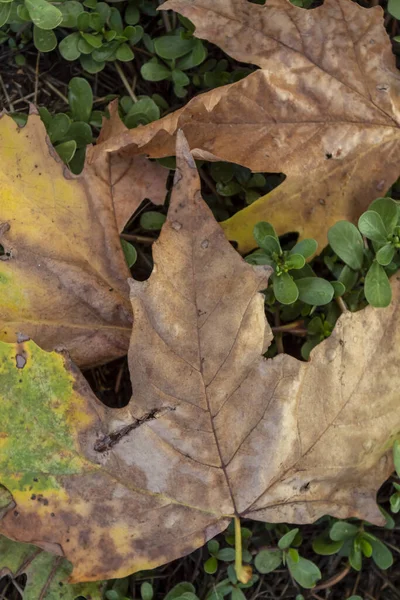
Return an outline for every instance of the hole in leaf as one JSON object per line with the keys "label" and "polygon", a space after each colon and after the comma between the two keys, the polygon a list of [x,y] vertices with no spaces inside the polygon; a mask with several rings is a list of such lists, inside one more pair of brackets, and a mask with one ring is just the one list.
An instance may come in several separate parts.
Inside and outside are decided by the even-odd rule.
{"label": "hole in leaf", "polygon": [[124,408],[129,402],[132,395],[132,390],[127,358],[125,357],[111,362],[105,365],[99,366],[83,372],[84,375],[96,397],[104,404],[111,408]]}

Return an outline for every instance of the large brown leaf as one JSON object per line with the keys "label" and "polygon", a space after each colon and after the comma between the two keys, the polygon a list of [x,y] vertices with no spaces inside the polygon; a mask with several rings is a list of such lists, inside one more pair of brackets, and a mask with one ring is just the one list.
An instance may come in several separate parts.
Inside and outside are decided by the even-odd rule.
{"label": "large brown leaf", "polygon": [[[74,564],[73,581],[115,577],[168,562],[196,548],[228,525],[230,515],[269,521],[311,522],[326,513],[342,518],[357,517],[379,523],[383,520],[375,502],[376,491],[392,470],[391,446],[400,429],[398,385],[400,332],[399,321],[400,278],[393,279],[393,302],[387,309],[368,308],[355,314],[348,313],[341,316],[331,337],[314,349],[308,364],[282,354],[270,361],[261,357],[273,336],[264,316],[264,297],[257,291],[267,286],[268,271],[251,268],[231,247],[200,195],[200,182],[189,150],[181,138],[178,145],[178,167],[167,221],[154,248],[155,268],[148,282],[130,284],[134,321],[129,360],[134,395],[128,407],[118,410],[102,407],[72,365],[58,353],[47,354],[30,342],[15,346],[0,343],[0,444],[0,484],[9,490],[16,505],[0,519],[0,532],[14,539],[30,542],[63,555]],[[25,368],[17,369],[15,354],[25,357]],[[46,378],[47,386],[37,385]]]}
{"label": "large brown leaf", "polygon": [[[156,162],[152,162],[142,155],[130,156],[122,150],[111,154],[107,152],[98,153],[95,161],[90,160],[93,148],[88,147],[87,154],[86,170],[93,169],[98,177],[105,179],[109,182],[112,191],[115,214],[119,231],[123,230],[127,222],[140,205],[144,199],[149,199],[154,204],[159,205],[164,203],[167,191],[166,186],[169,171]],[[103,125],[97,143],[106,148],[106,142],[113,137],[129,131],[120,118],[118,112],[118,98],[109,104],[109,118],[103,118]]]}
{"label": "large brown leaf", "polygon": [[116,220],[116,212],[125,210],[127,199],[114,197],[106,169],[98,176],[96,163],[77,177],[72,176],[62,164],[45,135],[45,129],[38,115],[31,115],[26,126],[20,129],[10,117],[3,115],[0,120],[0,242],[6,253],[0,259],[0,340],[13,341],[21,334],[31,337],[44,348],[49,350],[59,346],[67,348],[76,362],[85,367],[111,360],[127,352],[132,321],[127,280],[130,274],[123,255]]}
{"label": "large brown leaf", "polygon": [[196,157],[240,163],[255,171],[285,172],[287,180],[269,195],[259,200],[223,224],[226,235],[239,243],[240,250],[245,252],[254,247],[253,225],[262,219],[274,223],[279,234],[289,231],[298,231],[302,237],[312,237],[325,246],[327,229],[339,219],[355,220],[374,198],[381,195],[399,175],[399,77],[384,26],[382,8],[365,9],[350,0],[326,0],[322,6],[308,11],[294,6],[287,0],[269,0],[264,7],[242,0],[169,0],[162,8],[175,10],[192,20],[196,27],[196,35],[216,44],[236,59],[257,65],[261,68],[240,82],[210,91],[195,98],[179,111],[145,127],[141,127],[110,140],[107,145],[108,151],[125,149],[133,155],[138,149],[156,157],[173,154],[176,128],[182,128]]}

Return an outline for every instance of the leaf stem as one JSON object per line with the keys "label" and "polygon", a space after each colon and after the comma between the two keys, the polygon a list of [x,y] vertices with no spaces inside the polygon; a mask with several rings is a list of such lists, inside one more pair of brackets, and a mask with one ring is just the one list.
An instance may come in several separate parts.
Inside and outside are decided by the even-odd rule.
{"label": "leaf stem", "polygon": [[242,559],[242,545],[241,524],[239,516],[234,516],[235,538],[235,567],[236,575],[238,579],[241,583],[248,583],[252,576],[252,568],[248,565],[244,566]]}

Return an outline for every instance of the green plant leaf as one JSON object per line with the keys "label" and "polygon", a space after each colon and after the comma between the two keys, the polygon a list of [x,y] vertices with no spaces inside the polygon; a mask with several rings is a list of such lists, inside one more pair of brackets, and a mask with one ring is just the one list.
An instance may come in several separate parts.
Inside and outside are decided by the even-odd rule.
{"label": "green plant leaf", "polygon": [[343,544],[343,540],[334,541],[330,538],[328,534],[323,534],[325,535],[320,536],[313,540],[312,545],[313,550],[318,554],[324,556],[329,556],[337,553],[341,548]]}
{"label": "green plant leaf", "polygon": [[89,124],[85,122],[81,121],[76,121],[71,124],[65,136],[63,141],[75,140],[77,144],[77,148],[84,148],[93,141],[92,130]]}
{"label": "green plant leaf", "polygon": [[278,545],[279,549],[283,550],[289,548],[294,540],[300,529],[296,528],[291,530],[281,537],[279,541],[278,540]]}
{"label": "green plant leaf", "polygon": [[380,215],[376,212],[372,210],[368,210],[360,216],[358,223],[359,229],[364,236],[373,241],[380,243],[384,243],[387,241],[388,233],[386,228]]}
{"label": "green plant leaf", "polygon": [[58,47],[61,55],[65,60],[72,61],[78,59],[81,53],[78,47],[78,44],[81,38],[79,32],[75,32],[65,37],[60,43]]}
{"label": "green plant leaf", "polygon": [[41,29],[50,30],[55,28],[62,22],[63,16],[61,11],[55,6],[46,0],[25,0],[25,5],[34,24]]}
{"label": "green plant leaf", "polygon": [[351,549],[349,555],[349,560],[350,564],[354,570],[359,571],[361,570],[362,566],[362,553],[360,548],[359,545],[354,542],[351,547]]}
{"label": "green plant leaf", "polygon": [[364,533],[364,536],[369,542],[372,547],[372,558],[376,565],[381,569],[385,570],[389,568],[393,565],[393,556],[391,552],[387,546],[382,542],[374,536],[368,533]]}
{"label": "green plant leaf", "polygon": [[140,591],[142,600],[152,600],[154,596],[154,592],[153,587],[149,582],[143,582],[141,585]]}
{"label": "green plant leaf", "polygon": [[285,265],[289,270],[294,269],[300,269],[304,267],[305,263],[305,259],[303,255],[301,254],[289,254],[285,260]]}
{"label": "green plant leaf", "polygon": [[342,282],[338,281],[331,281],[330,283],[334,290],[334,298],[342,296],[346,291],[346,287],[345,286]]}
{"label": "green plant leaf", "polygon": [[395,440],[393,447],[393,453],[394,467],[399,478],[400,476],[400,442],[399,440]]}
{"label": "green plant leaf", "polygon": [[361,270],[363,263],[363,241],[359,231],[353,224],[347,221],[339,221],[328,230],[328,240],[330,245],[333,250],[345,264],[354,270]]}
{"label": "green plant leaf", "polygon": [[155,82],[165,80],[171,76],[171,72],[169,68],[162,64],[157,61],[152,60],[142,65],[141,70],[141,74],[144,79],[148,81],[153,81]]}
{"label": "green plant leaf", "polygon": [[[98,61],[94,59],[91,55],[82,54],[80,57],[80,61],[82,68],[88,72],[88,73],[95,74],[103,70],[105,66],[105,62]],[[96,52],[96,50],[92,53]]]}
{"label": "green plant leaf", "polygon": [[307,304],[318,306],[328,304],[332,299],[334,295],[334,289],[331,284],[331,283],[322,278],[316,277],[307,277],[300,279],[296,279],[296,284],[299,291],[299,299]]}
{"label": "green plant leaf", "polygon": [[69,140],[71,141],[64,142],[55,146],[55,149],[62,160],[67,164],[71,161],[75,153],[77,148],[77,143],[73,140]]}
{"label": "green plant leaf", "polygon": [[213,556],[212,556],[206,560],[204,564],[204,571],[208,574],[215,574],[218,568],[218,563],[217,559]]}
{"label": "green plant leaf", "polygon": [[74,77],[69,81],[68,98],[71,111],[74,120],[88,122],[92,113],[93,101],[93,93],[90,85],[87,80],[80,77]]}
{"label": "green plant leaf", "polygon": [[290,251],[291,254],[300,254],[306,259],[311,257],[316,252],[318,245],[315,239],[308,238],[301,241],[296,244]]}
{"label": "green plant leaf", "polygon": [[281,565],[282,561],[282,552],[278,550],[262,550],[256,555],[254,563],[256,568],[259,572],[263,574],[267,574],[273,571]]}
{"label": "green plant leaf", "polygon": [[176,61],[176,67],[182,70],[187,70],[198,66],[206,59],[207,55],[207,50],[205,46],[201,40],[194,38],[195,42],[192,50],[187,54],[181,58]]}
{"label": "green plant leaf", "polygon": [[134,57],[134,53],[130,47],[127,43],[122,43],[117,49],[116,54],[116,58],[121,61],[123,62],[127,62],[131,61]]}
{"label": "green plant leaf", "polygon": [[232,589],[232,593],[231,596],[232,600],[246,600],[246,597],[239,587],[235,587]]}
{"label": "green plant leaf", "polygon": [[175,600],[187,592],[190,592],[194,594],[196,590],[193,584],[189,582],[181,582],[174,586],[167,594],[164,599],[165,600]]}
{"label": "green plant leaf", "polygon": [[143,229],[151,231],[159,231],[165,222],[167,217],[163,214],[155,211],[149,211],[142,214],[140,220],[140,225]]}
{"label": "green plant leaf", "polygon": [[98,48],[102,47],[103,42],[101,36],[95,35],[94,34],[85,32],[81,32],[82,37],[87,43],[91,48]]}
{"label": "green plant leaf", "polygon": [[48,126],[47,131],[51,141],[53,144],[62,140],[66,134],[71,124],[70,118],[64,113],[57,113],[51,120]]}
{"label": "green plant leaf", "polygon": [[151,97],[142,97],[137,102],[133,103],[127,111],[127,116],[125,119],[125,125],[129,128],[135,127],[140,124],[147,124],[160,118],[160,108]]}
{"label": "green plant leaf", "polygon": [[140,12],[136,5],[132,3],[129,3],[125,11],[124,17],[125,21],[128,25],[135,25],[139,22],[140,18]]}
{"label": "green plant leaf", "polygon": [[358,273],[349,267],[350,266],[345,265],[342,270],[339,277],[339,281],[345,286],[346,290],[347,291],[349,291],[353,288],[357,281],[358,277]]}
{"label": "green plant leaf", "polygon": [[397,203],[393,199],[384,197],[382,198],[378,198],[373,201],[368,208],[368,211],[372,211],[377,212],[380,216],[388,233],[393,233],[395,227],[399,219],[399,209]]}
{"label": "green plant leaf", "polygon": [[125,240],[121,238],[121,243],[124,254],[128,267],[131,268],[135,263],[137,259],[137,252],[134,246]]}
{"label": "green plant leaf", "polygon": [[389,0],[388,3],[387,9],[389,13],[397,19],[400,19],[400,1],[398,0]]}
{"label": "green plant leaf", "polygon": [[62,19],[61,26],[68,28],[73,28],[77,26],[77,21],[78,17],[84,10],[82,4],[76,0],[69,0],[62,3],[57,6],[62,14]]}
{"label": "green plant leaf", "polygon": [[280,245],[279,240],[276,234],[275,230],[271,224],[266,222],[261,222],[256,224],[253,230],[253,236],[258,246],[270,254],[276,253],[281,254],[282,252]]}
{"label": "green plant leaf", "polygon": [[179,35],[171,35],[167,36],[164,36],[154,39],[154,46],[156,54],[160,57],[168,60],[180,58],[191,51],[195,44],[194,38],[185,39],[180,37]]}
{"label": "green plant leaf", "polygon": [[223,549],[219,550],[217,556],[218,560],[224,561],[227,562],[231,562],[235,560],[235,549],[233,548],[221,548]]}
{"label": "green plant leaf", "polygon": [[189,85],[190,81],[189,77],[181,70],[179,69],[173,69],[171,75],[172,73],[172,79],[176,85],[181,86],[185,86]]}
{"label": "green plant leaf", "polygon": [[376,255],[376,259],[379,264],[383,266],[387,266],[388,265],[392,262],[395,252],[395,247],[390,243],[383,246],[377,251]]}
{"label": "green plant leaf", "polygon": [[294,562],[288,554],[287,559],[287,565],[290,572],[292,576],[303,588],[310,589],[315,586],[318,580],[322,578],[319,568],[311,561],[300,556],[298,562]]}
{"label": "green plant leaf", "polygon": [[218,541],[216,540],[210,540],[207,544],[207,548],[208,550],[211,555],[215,555],[218,553],[220,545]]}
{"label": "green plant leaf", "polygon": [[33,39],[35,47],[41,52],[49,52],[55,49],[57,45],[57,39],[55,33],[51,30],[47,30],[41,29],[34,25],[33,30]]}
{"label": "green plant leaf", "polygon": [[[12,5],[9,3],[5,4],[0,4],[0,27],[2,27],[6,23],[9,18],[11,11]],[[2,41],[4,40],[0,40],[0,44]]]}
{"label": "green plant leaf", "polygon": [[299,291],[296,284],[291,276],[287,273],[283,272],[279,276],[275,273],[273,273],[272,278],[273,288],[274,294],[279,303],[286,304],[291,304],[295,302],[299,296]]}
{"label": "green plant leaf", "polygon": [[332,527],[329,534],[331,539],[334,541],[342,541],[353,538],[357,535],[359,531],[359,527],[355,525],[348,523],[345,521],[337,521]]}
{"label": "green plant leaf", "polygon": [[387,275],[383,267],[374,260],[368,271],[365,280],[364,288],[365,296],[369,304],[375,307],[379,307],[381,308],[386,307],[391,303],[392,293],[390,283]]}

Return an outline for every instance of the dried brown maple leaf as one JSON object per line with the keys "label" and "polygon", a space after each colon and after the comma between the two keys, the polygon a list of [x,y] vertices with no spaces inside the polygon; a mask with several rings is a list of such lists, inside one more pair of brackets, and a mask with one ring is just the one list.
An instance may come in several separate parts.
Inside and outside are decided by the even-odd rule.
{"label": "dried brown maple leaf", "polygon": [[399,174],[399,103],[400,79],[383,22],[381,7],[365,9],[350,0],[326,0],[322,6],[308,11],[294,6],[287,0],[269,0],[264,7],[242,0],[169,0],[161,8],[177,10],[196,25],[196,35],[216,44],[235,59],[257,65],[261,68],[238,83],[219,88],[194,98],[182,109],[150,125],[133,130],[108,141],[107,151],[124,149],[132,154],[139,149],[153,157],[171,155],[174,151],[174,137],[178,128],[182,128],[196,157],[240,163],[255,171],[283,172],[288,176],[283,184],[222,224],[228,238],[238,241],[240,251],[247,252],[255,246],[251,229],[261,220],[272,221],[279,235],[289,231],[298,231],[301,237],[312,237],[325,246],[327,230],[337,221],[343,219],[355,221],[373,199],[387,190]]}
{"label": "dried brown maple leaf", "polygon": [[[74,564],[73,582],[123,576],[131,572],[154,567],[190,552],[227,526],[231,515],[261,520],[308,523],[327,513],[341,518],[356,517],[379,523],[383,520],[375,501],[376,491],[393,469],[390,446],[400,431],[398,388],[400,328],[399,323],[400,278],[393,279],[393,303],[386,309],[367,308],[357,313],[341,315],[331,337],[314,349],[308,364],[282,354],[269,361],[261,356],[273,337],[264,315],[264,298],[258,291],[266,287],[268,272],[249,266],[230,245],[200,195],[200,183],[195,164],[183,139],[178,137],[177,168],[168,219],[154,248],[155,268],[148,282],[130,284],[134,321],[129,360],[133,389],[131,404],[119,410],[102,407],[71,364],[57,353],[47,354],[28,341],[17,348],[27,359],[23,370],[15,368],[15,346],[0,343],[0,440],[0,482],[11,494],[16,505],[0,519],[0,532],[10,538],[33,543],[63,555]],[[47,389],[34,385],[47,374]],[[39,440],[43,453],[29,451]],[[385,339],[385,352],[376,352]]]}
{"label": "dried brown maple leaf", "polygon": [[[86,169],[93,169],[100,178],[107,179],[111,184],[114,202],[115,214],[119,231],[122,231],[127,222],[140,205],[144,199],[149,199],[154,204],[159,205],[164,203],[167,191],[166,186],[169,171],[157,163],[151,161],[142,155],[130,156],[122,150],[111,154],[107,152],[97,154],[95,162],[90,159],[94,148],[88,148],[88,154]],[[120,118],[118,112],[118,98],[109,105],[110,119],[103,118],[103,125],[97,143],[106,147],[106,142],[113,137],[129,131]]]}
{"label": "dried brown maple leaf", "polygon": [[25,127],[19,128],[9,116],[3,115],[0,119],[0,242],[6,252],[0,258],[0,340],[15,341],[19,334],[31,337],[44,348],[50,350],[58,346],[66,348],[77,363],[85,367],[111,360],[127,353],[132,321],[127,280],[130,274],[123,255],[116,222],[115,199],[105,173],[99,178],[93,165],[77,177],[72,176],[60,160],[46,137],[44,126],[38,115],[31,115]]}

